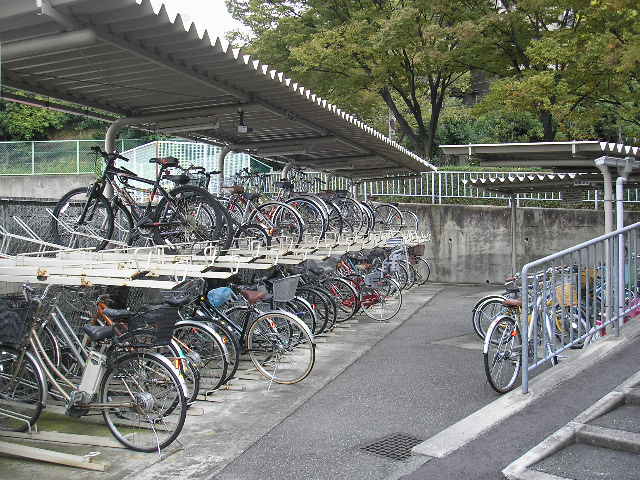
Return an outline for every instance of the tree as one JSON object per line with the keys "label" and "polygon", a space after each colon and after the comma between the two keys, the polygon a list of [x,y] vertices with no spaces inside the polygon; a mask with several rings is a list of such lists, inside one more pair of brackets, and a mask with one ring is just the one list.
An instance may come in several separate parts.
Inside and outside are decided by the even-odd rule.
{"label": "tree", "polygon": [[69,115],[55,111],[42,108],[9,102],[1,102],[3,109],[0,113],[0,135],[7,140],[25,140],[46,139],[48,131],[52,129],[62,128]]}
{"label": "tree", "polygon": [[322,96],[346,109],[358,112],[364,120],[386,125],[386,108],[395,116],[401,136],[414,151],[430,159],[434,151],[437,126],[448,92],[458,83],[465,80],[469,71],[467,57],[476,54],[477,37],[480,32],[475,21],[477,10],[474,1],[456,2],[441,0],[270,0],[266,2],[255,0],[227,0],[227,5],[233,16],[251,29],[254,36],[247,48],[254,55],[275,68],[289,72]]}

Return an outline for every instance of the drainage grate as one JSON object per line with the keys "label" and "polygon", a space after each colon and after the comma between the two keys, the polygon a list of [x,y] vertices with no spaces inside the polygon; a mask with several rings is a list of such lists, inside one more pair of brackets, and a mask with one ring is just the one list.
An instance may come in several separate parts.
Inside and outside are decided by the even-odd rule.
{"label": "drainage grate", "polygon": [[364,451],[396,460],[407,460],[411,455],[411,449],[423,441],[410,435],[402,433],[394,433],[360,448]]}

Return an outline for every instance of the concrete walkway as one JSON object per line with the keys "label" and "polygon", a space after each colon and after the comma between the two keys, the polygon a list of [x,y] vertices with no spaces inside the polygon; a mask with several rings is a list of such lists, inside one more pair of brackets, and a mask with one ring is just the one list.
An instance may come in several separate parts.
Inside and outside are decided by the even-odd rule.
{"label": "concrete walkway", "polygon": [[285,420],[274,428],[213,478],[221,480],[285,479],[379,479],[394,478],[410,472],[426,461],[428,457],[414,457],[406,463],[363,452],[361,446],[393,433],[404,433],[420,439],[425,439],[497,398],[485,380],[480,341],[472,332],[469,313],[476,300],[486,292],[486,287],[460,287],[448,286],[398,328],[388,335]]}

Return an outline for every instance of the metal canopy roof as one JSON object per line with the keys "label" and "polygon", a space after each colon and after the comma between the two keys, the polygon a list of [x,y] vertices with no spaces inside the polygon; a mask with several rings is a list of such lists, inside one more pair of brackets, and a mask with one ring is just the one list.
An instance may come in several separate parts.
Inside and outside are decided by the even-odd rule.
{"label": "metal canopy roof", "polygon": [[512,143],[498,144],[442,145],[440,147],[445,154],[468,157],[479,161],[481,165],[488,166],[540,167],[563,171],[577,169],[583,171],[595,168],[594,160],[603,156],[623,158],[628,157],[636,157],[640,159],[640,151],[639,147],[613,143],[594,141],[572,141],[567,142]]}
{"label": "metal canopy roof", "polygon": [[463,180],[463,184],[494,192],[506,194],[523,194],[535,192],[551,192],[575,190],[583,191],[589,189],[600,188],[603,181],[602,175],[594,173],[549,173],[533,174],[529,173],[523,174],[512,173],[507,176],[503,176],[490,178],[476,178]]}
{"label": "metal canopy roof", "polygon": [[[405,148],[260,61],[227,46],[219,38],[211,39],[206,32],[201,37],[194,24],[185,26],[180,15],[171,20],[164,6],[155,12],[149,0],[1,0],[0,5],[0,35],[3,85],[103,111],[92,115],[108,118],[115,116],[136,117],[135,125],[210,143],[231,145],[235,151],[246,151],[280,161],[297,163],[355,178],[407,174],[436,168]],[[5,94],[7,100],[25,101],[15,95]],[[243,124],[248,128],[247,133],[239,133]]]}

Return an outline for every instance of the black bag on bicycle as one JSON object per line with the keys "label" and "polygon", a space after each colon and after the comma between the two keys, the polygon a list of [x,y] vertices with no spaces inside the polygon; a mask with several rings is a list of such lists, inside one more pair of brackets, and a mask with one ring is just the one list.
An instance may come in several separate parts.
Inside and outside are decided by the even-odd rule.
{"label": "black bag on bicycle", "polygon": [[28,321],[30,310],[28,302],[21,296],[8,296],[0,296],[0,343],[12,345],[21,345],[28,334],[30,326]]}
{"label": "black bag on bicycle", "polygon": [[148,307],[146,310],[141,312],[129,321],[129,331],[133,333],[135,330],[144,329],[149,329],[153,331],[153,337],[150,342],[156,346],[161,346],[168,345],[171,341],[175,324],[180,318],[178,312],[178,308],[167,304],[161,304]]}

